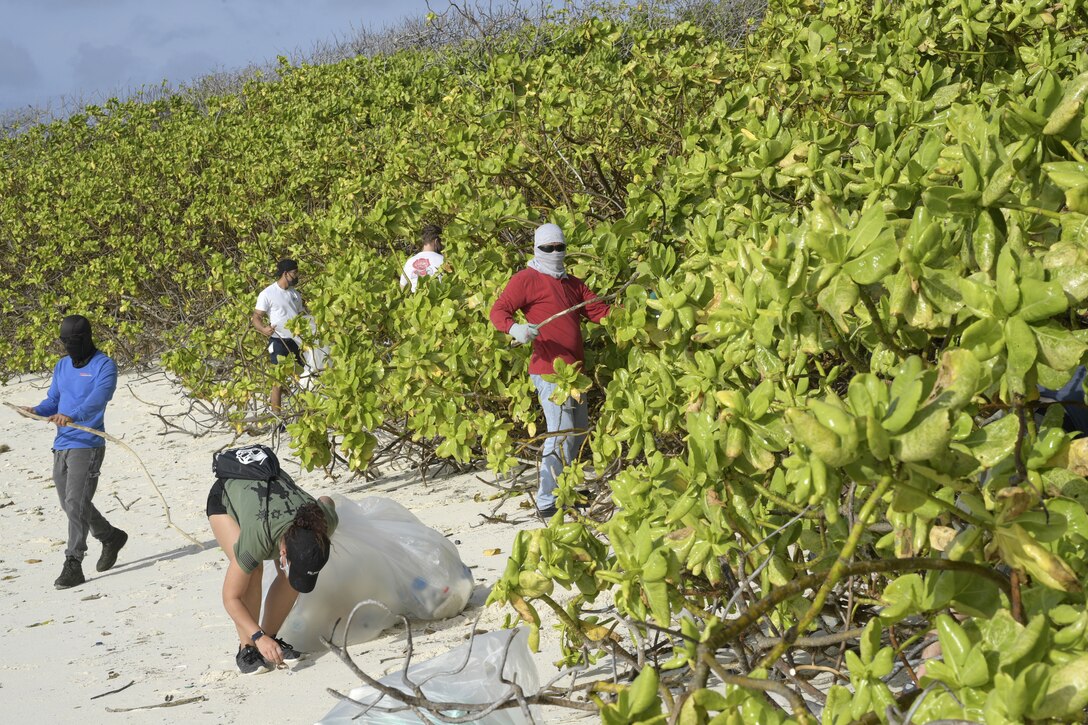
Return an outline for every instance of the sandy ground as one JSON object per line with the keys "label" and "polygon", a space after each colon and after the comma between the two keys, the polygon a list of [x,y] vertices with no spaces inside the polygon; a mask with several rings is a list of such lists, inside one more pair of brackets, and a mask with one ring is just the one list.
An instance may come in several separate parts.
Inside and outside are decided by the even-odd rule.
{"label": "sandy ground", "polygon": [[[52,425],[20,418],[13,410],[0,406],[0,567],[0,709],[7,723],[232,723],[247,722],[308,723],[318,721],[336,702],[325,688],[347,692],[359,683],[342,662],[330,655],[312,658],[298,668],[243,678],[235,669],[236,636],[219,598],[226,561],[209,531],[203,509],[211,479],[211,453],[221,447],[266,441],[222,430],[197,437],[168,428],[155,414],[187,411],[184,394],[161,375],[123,375],[106,417],[108,432],[124,440],[142,459],[168,502],[174,522],[204,543],[202,551],[165,523],[161,502],[135,459],[119,446],[109,446],[95,502],[112,524],[128,531],[131,537],[114,570],[99,575],[93,569],[101,547],[92,538],[84,567],[87,583],[61,592],[52,585],[63,566],[66,526],[51,479]],[[423,481],[413,471],[389,475],[372,482],[327,479],[322,472],[302,473],[285,445],[280,451],[284,466],[311,494],[342,493],[355,500],[370,495],[390,496],[455,542],[477,585],[468,609],[458,618],[413,626],[416,661],[441,654],[465,642],[478,615],[481,630],[499,629],[510,610],[500,607],[482,608],[490,587],[501,572],[518,528],[541,525],[513,500],[505,505],[511,524],[486,523],[480,516],[495,507],[487,498],[495,492],[473,474]],[[365,671],[378,676],[399,669],[405,641],[404,631],[388,630],[377,640],[350,648]],[[26,378],[0,388],[0,401],[30,406],[42,401],[48,378]],[[556,673],[557,637],[542,631],[542,652],[535,656],[542,683]],[[577,715],[546,709],[547,722],[572,722]],[[120,712],[111,711],[202,698],[172,707]],[[497,548],[503,553],[489,556],[483,552]]]}

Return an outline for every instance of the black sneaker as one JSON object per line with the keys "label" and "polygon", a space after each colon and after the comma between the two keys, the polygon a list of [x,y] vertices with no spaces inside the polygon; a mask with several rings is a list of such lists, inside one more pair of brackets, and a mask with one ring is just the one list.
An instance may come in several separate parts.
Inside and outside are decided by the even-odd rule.
{"label": "black sneaker", "polygon": [[266,672],[272,669],[271,665],[266,661],[255,646],[251,645],[246,645],[239,648],[236,658],[236,664],[240,673],[244,675],[252,675]]}
{"label": "black sneaker", "polygon": [[537,514],[542,520],[547,521],[551,519],[558,511],[557,507],[554,504],[542,509],[537,509]]}
{"label": "black sneaker", "polygon": [[304,655],[289,644],[277,637],[272,637],[280,646],[284,664],[292,668],[298,664],[303,659]]}
{"label": "black sneaker", "polygon": [[128,534],[122,530],[115,528],[108,538],[102,540],[102,552],[96,564],[96,571],[100,572],[104,572],[110,569],[115,565],[119,552],[128,541]]}
{"label": "black sneaker", "polygon": [[55,587],[59,590],[77,586],[83,584],[86,580],[82,570],[81,561],[71,556],[66,558],[61,574],[55,581]]}

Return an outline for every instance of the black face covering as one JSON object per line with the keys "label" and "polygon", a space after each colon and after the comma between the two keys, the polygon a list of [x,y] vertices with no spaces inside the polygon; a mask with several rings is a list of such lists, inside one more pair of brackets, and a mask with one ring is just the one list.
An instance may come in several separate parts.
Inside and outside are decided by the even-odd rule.
{"label": "black face covering", "polygon": [[84,317],[80,315],[72,315],[63,319],[60,328],[60,338],[75,368],[81,368],[89,361],[96,351],[93,341],[90,322]]}

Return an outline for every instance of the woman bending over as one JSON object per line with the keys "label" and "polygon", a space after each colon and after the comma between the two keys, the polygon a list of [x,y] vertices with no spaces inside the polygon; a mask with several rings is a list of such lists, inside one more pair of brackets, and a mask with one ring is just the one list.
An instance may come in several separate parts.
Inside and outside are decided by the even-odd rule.
{"label": "woman bending over", "polygon": [[[285,473],[280,471],[275,479],[267,480],[218,479],[208,495],[207,512],[211,529],[229,561],[222,592],[223,605],[235,624],[240,639],[236,662],[241,674],[259,674],[282,664],[293,666],[302,658],[301,654],[277,636],[299,594],[314,590],[319,572],[329,558],[330,538],[338,523],[333,499],[323,496],[316,500],[302,489]],[[276,560],[276,576],[265,598],[263,616],[261,610],[263,564],[265,560]]]}

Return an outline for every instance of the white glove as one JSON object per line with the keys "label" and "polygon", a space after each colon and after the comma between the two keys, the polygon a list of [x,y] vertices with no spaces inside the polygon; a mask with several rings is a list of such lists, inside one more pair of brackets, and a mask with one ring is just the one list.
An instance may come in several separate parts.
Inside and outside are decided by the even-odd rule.
{"label": "white glove", "polygon": [[515,323],[510,328],[509,333],[518,344],[529,344],[538,334],[539,330],[537,325]]}

